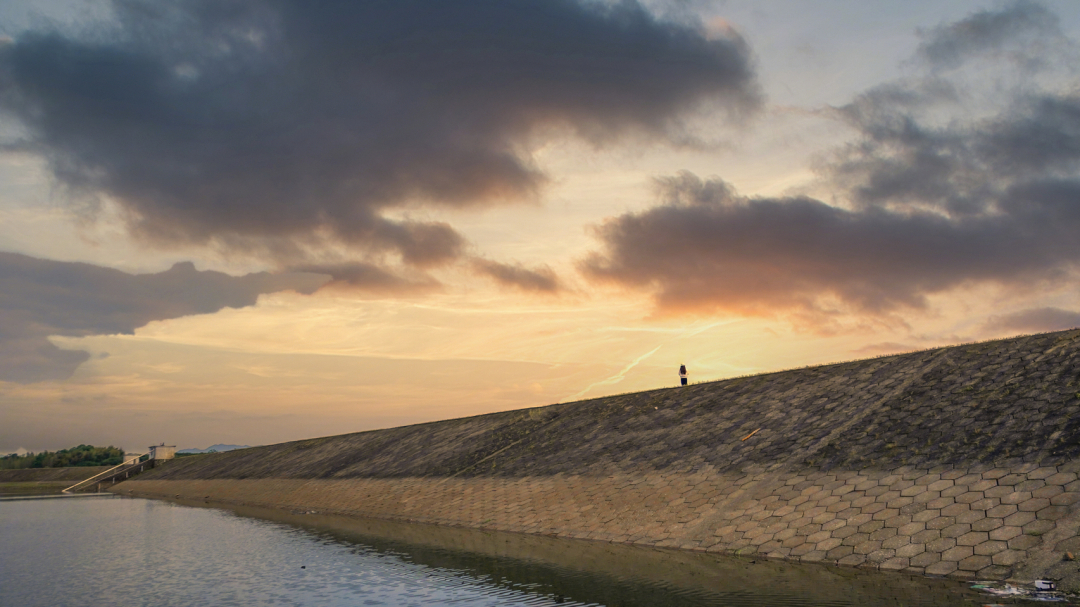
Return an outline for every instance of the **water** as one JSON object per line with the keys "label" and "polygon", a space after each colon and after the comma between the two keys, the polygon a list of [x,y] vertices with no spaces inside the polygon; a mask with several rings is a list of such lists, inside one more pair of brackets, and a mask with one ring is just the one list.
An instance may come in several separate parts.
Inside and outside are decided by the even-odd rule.
{"label": "water", "polygon": [[961,583],[847,569],[797,565],[531,536],[241,508],[228,510],[145,499],[118,498],[0,502],[0,606],[185,606],[189,605],[376,606],[512,606],[583,605],[671,607],[722,605],[732,607],[785,606],[798,607],[970,605],[990,602]]}

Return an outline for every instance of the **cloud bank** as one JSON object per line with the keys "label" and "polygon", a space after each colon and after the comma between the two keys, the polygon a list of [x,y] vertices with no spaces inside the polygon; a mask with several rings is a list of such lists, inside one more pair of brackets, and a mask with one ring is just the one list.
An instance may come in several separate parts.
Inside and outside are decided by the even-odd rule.
{"label": "cloud bank", "polygon": [[292,273],[283,274],[255,273],[237,277],[213,271],[197,271],[191,262],[177,263],[169,270],[155,274],[131,275],[118,270],[88,264],[44,260],[13,253],[0,253],[0,380],[22,383],[67,379],[89,356],[88,352],[57,349],[47,338],[52,335],[83,336],[94,334],[128,334],[151,321],[215,312],[226,307],[236,308],[254,305],[260,294],[289,290],[310,294],[327,281],[324,275]]}
{"label": "cloud bank", "polygon": [[682,138],[680,119],[709,105],[744,114],[760,103],[748,46],[733,33],[717,38],[695,23],[661,21],[635,0],[610,3],[585,0],[409,0],[315,3],[294,0],[182,0],[166,3],[138,0],[115,0],[116,23],[88,33],[33,31],[0,48],[0,110],[19,124],[26,136],[7,145],[46,157],[53,174],[75,197],[112,199],[122,207],[132,232],[155,244],[211,244],[275,256],[286,266],[325,261],[324,250],[349,251],[337,261],[430,268],[459,258],[465,240],[448,224],[388,217],[387,211],[429,204],[457,207],[498,203],[534,195],[547,179],[529,151],[544,137],[569,133],[600,146],[629,136],[672,142]]}
{"label": "cloud bank", "polygon": [[472,265],[477,272],[490,278],[502,285],[516,288],[528,292],[554,294],[564,290],[554,271],[550,268],[545,266],[534,269],[530,269],[519,264],[506,264],[484,259],[475,259]]}
{"label": "cloud bank", "polygon": [[1080,312],[1071,311],[1053,307],[1044,307],[1028,309],[1005,315],[991,317],[985,325],[984,330],[995,332],[1020,332],[1031,333],[1057,331],[1080,327]]}
{"label": "cloud bank", "polygon": [[857,132],[857,140],[822,159],[818,168],[836,200],[825,201],[806,196],[764,198],[739,196],[722,178],[702,179],[688,172],[657,180],[661,203],[645,211],[616,216],[595,229],[602,248],[581,262],[588,277],[653,292],[659,313],[731,313],[750,315],[790,314],[823,322],[841,313],[882,320],[907,310],[926,308],[928,296],[978,282],[1020,287],[1073,276],[1080,259],[1080,107],[1080,97],[1071,86],[1056,87],[1021,77],[1031,64],[1011,54],[1008,65],[1019,73],[1017,86],[998,96],[999,105],[972,114],[966,68],[988,48],[1005,48],[1040,31],[1051,40],[1057,24],[1040,5],[1021,1],[996,12],[980,12],[961,22],[936,28],[927,34],[919,56],[926,58],[923,76],[876,87],[834,113]]}

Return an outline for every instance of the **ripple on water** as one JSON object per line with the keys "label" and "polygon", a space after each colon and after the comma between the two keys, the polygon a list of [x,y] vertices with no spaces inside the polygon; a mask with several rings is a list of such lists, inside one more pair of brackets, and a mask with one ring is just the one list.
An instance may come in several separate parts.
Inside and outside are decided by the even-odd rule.
{"label": "ripple on water", "polygon": [[174,606],[199,605],[364,606],[514,606],[585,605],[669,607],[720,605],[731,607],[864,607],[876,605],[944,606],[969,604],[965,599],[980,598],[958,583],[860,571],[721,558],[705,555],[521,535],[247,509],[222,510],[151,500],[125,498],[97,500],[52,500],[0,503],[0,605],[37,606],[91,605]]}

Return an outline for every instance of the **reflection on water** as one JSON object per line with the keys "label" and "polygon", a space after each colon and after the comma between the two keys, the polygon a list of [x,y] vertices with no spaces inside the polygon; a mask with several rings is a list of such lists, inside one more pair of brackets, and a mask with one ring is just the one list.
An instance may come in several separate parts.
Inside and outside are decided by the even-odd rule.
{"label": "reflection on water", "polygon": [[817,566],[806,566],[541,537],[242,508],[223,510],[151,500],[119,498],[0,503],[0,605],[354,605],[423,606],[604,605],[612,607],[777,606],[969,605],[987,602],[958,582]]}

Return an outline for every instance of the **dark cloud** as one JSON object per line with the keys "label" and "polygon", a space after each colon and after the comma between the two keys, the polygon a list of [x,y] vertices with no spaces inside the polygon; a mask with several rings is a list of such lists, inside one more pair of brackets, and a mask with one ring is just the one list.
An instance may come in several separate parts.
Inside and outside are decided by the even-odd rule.
{"label": "dark cloud", "polygon": [[592,277],[655,290],[658,307],[664,312],[723,311],[766,316],[780,310],[801,310],[824,314],[837,302],[864,314],[883,315],[904,307],[923,308],[926,296],[978,280],[1027,281],[1049,278],[1080,261],[1080,207],[1070,195],[1080,196],[1080,185],[1060,199],[1047,192],[1017,194],[1013,211],[958,221],[930,212],[900,212],[875,208],[847,210],[809,198],[741,198],[724,181],[704,181],[688,173],[661,182],[668,203],[648,210],[611,219],[596,229],[606,250],[585,260],[583,270]]}
{"label": "dark cloud", "polygon": [[[595,230],[603,249],[584,260],[581,267],[589,277],[654,292],[660,313],[724,311],[750,315],[772,315],[780,312],[813,316],[819,323],[846,312],[883,319],[926,306],[928,296],[978,282],[1018,287],[1071,276],[1080,261],[1080,95],[1025,83],[1007,94],[993,113],[965,115],[960,100],[964,80],[951,81],[933,73],[925,78],[886,84],[863,95],[836,113],[857,130],[858,139],[822,159],[818,167],[836,199],[831,204],[809,197],[748,198],[739,195],[721,179],[701,179],[689,173],[659,180],[660,204],[648,210],[612,218]],[[975,35],[967,27],[942,27],[934,44],[944,44],[951,32],[958,40]],[[1022,2],[1002,9],[1005,16],[1020,10],[1039,14],[1040,7]],[[973,22],[991,18],[989,13],[979,13]]]}
{"label": "dark cloud", "polygon": [[113,269],[82,263],[59,262],[0,252],[0,380],[24,383],[68,378],[88,356],[87,352],[61,350],[48,341],[49,336],[82,336],[98,334],[128,334],[151,321],[215,312],[226,307],[238,308],[253,305],[260,294],[286,290],[311,293],[328,280],[326,276],[294,273],[286,274],[255,273],[236,277],[213,271],[197,271],[190,262],[176,264],[169,270],[155,274],[132,275]]}
{"label": "dark cloud", "polygon": [[1080,312],[1076,312],[1052,307],[1043,307],[1024,310],[1006,315],[991,317],[985,324],[983,329],[990,333],[1013,332],[1036,333],[1062,330],[1080,327]]}
{"label": "dark cloud", "polygon": [[529,269],[519,264],[505,264],[484,259],[475,259],[472,264],[477,271],[493,279],[504,286],[511,286],[526,291],[552,294],[561,291],[562,287],[554,271],[545,266],[535,269]]}
{"label": "dark cloud", "polygon": [[1023,47],[1038,43],[1046,38],[1049,33],[1057,34],[1058,18],[1040,3],[1024,0],[1010,3],[1000,10],[985,10],[977,12],[962,20],[922,31],[923,41],[917,51],[917,57],[936,68],[956,68],[971,58],[1015,49],[1019,52],[1013,56],[1025,58],[1024,64],[1031,68],[1033,55],[1024,51]]}
{"label": "dark cloud", "polygon": [[404,276],[399,273],[394,273],[376,265],[360,262],[342,262],[338,263],[309,264],[294,267],[294,271],[330,275],[332,280],[327,287],[358,289],[375,294],[382,293],[400,295],[428,292],[439,289],[441,284],[425,274],[420,274],[413,276]]}
{"label": "dark cloud", "polygon": [[386,210],[430,203],[461,206],[532,196],[546,179],[528,151],[540,136],[567,131],[598,145],[630,135],[670,141],[681,139],[680,118],[709,104],[737,112],[751,111],[759,102],[748,48],[738,37],[710,38],[699,25],[660,20],[634,0],[601,3],[588,0],[379,0],[311,3],[298,0],[181,0],[174,2],[115,0],[117,23],[81,36],[42,31],[23,34],[0,50],[0,108],[29,134],[15,145],[46,157],[55,176],[77,196],[108,196],[122,204],[134,232],[151,241],[214,243],[250,248],[272,238],[325,239],[349,246],[367,262],[391,253],[413,267],[432,267],[460,255],[462,239],[449,225],[387,218]]}

